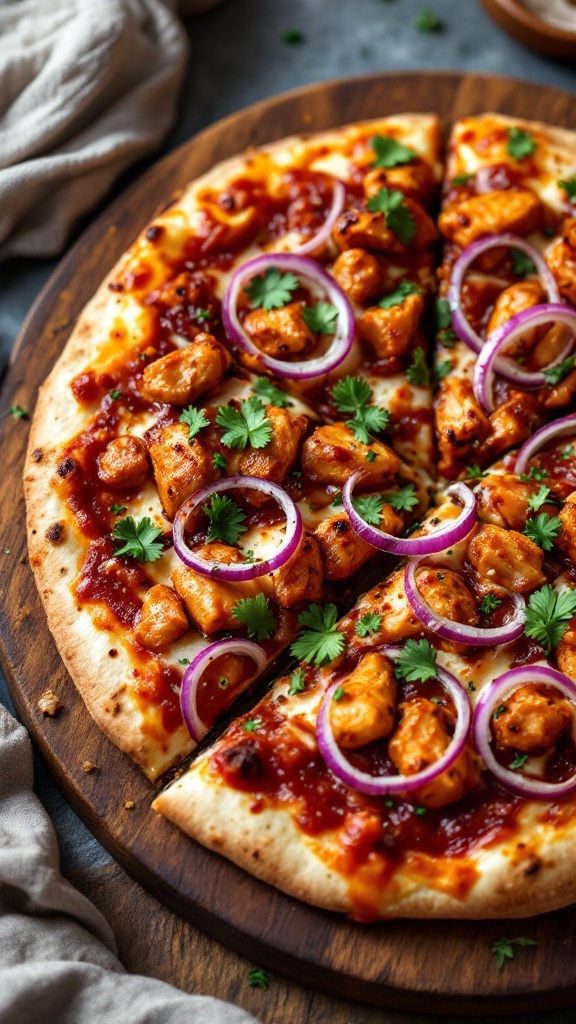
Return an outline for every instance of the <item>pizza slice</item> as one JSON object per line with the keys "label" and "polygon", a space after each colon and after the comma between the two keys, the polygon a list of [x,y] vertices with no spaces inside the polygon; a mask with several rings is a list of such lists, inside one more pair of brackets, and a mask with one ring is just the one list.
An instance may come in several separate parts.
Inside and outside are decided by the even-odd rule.
{"label": "pizza slice", "polygon": [[[412,538],[421,550],[360,599],[339,623],[308,622],[295,648],[303,661],[247,714],[240,717],[152,805],[197,840],[293,896],[363,921],[394,917],[524,917],[565,906],[576,898],[573,844],[576,821],[576,595],[573,561],[576,550],[576,417],[546,427],[470,485],[452,484]],[[443,537],[443,550],[430,551],[433,537]]]}
{"label": "pizza slice", "polygon": [[496,113],[463,119],[454,126],[450,140],[442,208],[438,224],[444,240],[443,262],[439,270],[439,287],[436,375],[440,381],[435,403],[436,432],[440,454],[439,472],[450,479],[460,474],[466,465],[486,466],[505,451],[522,442],[539,424],[571,406],[576,390],[574,339],[576,332],[576,268],[573,201],[576,194],[576,133],[536,123],[513,120]]}

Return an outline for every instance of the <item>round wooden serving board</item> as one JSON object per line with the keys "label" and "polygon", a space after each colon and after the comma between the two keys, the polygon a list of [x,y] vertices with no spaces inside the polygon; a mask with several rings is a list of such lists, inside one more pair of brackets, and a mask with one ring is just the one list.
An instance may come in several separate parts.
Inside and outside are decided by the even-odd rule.
{"label": "round wooden serving board", "polygon": [[[576,128],[576,100],[559,91],[513,80],[451,73],[378,75],[317,85],[261,102],[212,126],[155,165],[91,225],[58,267],[26,321],[6,382],[1,407],[3,468],[0,495],[5,613],[0,626],[4,663],[16,707],[74,808],[118,861],[167,906],[236,951],[275,972],[350,999],[423,1012],[478,1015],[535,1010],[576,1002],[576,914],[573,908],[524,922],[390,922],[365,927],[300,903],[266,886],[193,842],[150,810],[152,788],[134,765],[102,736],[93,724],[56,652],[25,556],[24,507],[20,481],[27,434],[26,423],[6,414],[12,402],[33,409],[37,389],[64,345],[74,321],[102,279],[143,226],[177,189],[216,163],[252,144],[261,144],[292,133],[322,129],[352,121],[406,111],[437,111],[448,123],[461,116],[492,110]],[[522,949],[498,971],[490,945],[502,935],[534,937],[537,949]],[[36,700],[48,685],[58,692],[65,707],[55,718],[44,718],[36,708]],[[81,766],[86,758],[99,767],[87,775]],[[126,800],[135,801],[133,810],[124,809]]]}

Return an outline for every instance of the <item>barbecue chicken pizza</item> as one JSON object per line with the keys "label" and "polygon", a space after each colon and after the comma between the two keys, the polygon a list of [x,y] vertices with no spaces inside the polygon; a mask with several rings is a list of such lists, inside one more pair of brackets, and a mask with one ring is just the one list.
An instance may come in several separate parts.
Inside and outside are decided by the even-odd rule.
{"label": "barbecue chicken pizza", "polygon": [[[30,555],[52,632],[76,686],[97,724],[153,781],[205,739],[201,753],[158,793],[152,807],[204,844],[296,897],[364,921],[390,917],[513,917],[543,912],[576,900],[576,442],[576,135],[491,113],[456,123],[444,154],[441,127],[435,115],[408,114],[283,140],[222,163],[183,190],[143,232],[85,308],[38,399],[25,469]],[[251,687],[254,693],[248,713],[235,712],[236,698]]]}

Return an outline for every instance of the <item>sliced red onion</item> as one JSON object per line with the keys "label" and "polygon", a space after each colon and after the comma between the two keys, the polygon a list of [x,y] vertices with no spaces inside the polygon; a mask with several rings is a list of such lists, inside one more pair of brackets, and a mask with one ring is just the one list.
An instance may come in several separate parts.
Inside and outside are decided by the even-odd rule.
{"label": "sliced red onion", "polygon": [[403,556],[424,555],[439,552],[454,545],[469,533],[476,522],[476,498],[465,484],[458,482],[446,489],[445,494],[458,500],[462,505],[462,511],[458,518],[441,526],[432,533],[420,537],[399,538],[366,523],[354,508],[352,496],[355,485],[362,479],[363,471],[358,469],[346,482],[342,490],[342,502],[353,528],[358,535],[375,547],[386,552]]}
{"label": "sliced red onion", "polygon": [[498,372],[508,380],[521,388],[530,389],[540,388],[547,384],[546,377],[543,371],[526,372],[511,360],[498,359],[499,354],[519,335],[530,329],[545,325],[551,322],[564,324],[573,330],[574,334],[562,351],[550,365],[552,367],[561,363],[573,346],[576,335],[576,310],[559,303],[550,303],[531,307],[516,314],[490,334],[477,359],[474,370],[474,391],[477,399],[487,411],[491,412],[495,409],[493,390],[494,371]]}
{"label": "sliced red onion", "polygon": [[[317,739],[319,749],[330,771],[344,783],[354,789],[371,796],[385,796],[409,793],[429,784],[436,778],[451,767],[462,752],[470,726],[471,712],[469,701],[465,691],[457,679],[448,672],[438,667],[438,678],[453,700],[458,715],[454,733],[445,752],[435,763],[412,775],[374,776],[354,767],[344,755],[336,742],[330,719],[330,710],[334,693],[341,683],[338,679],[326,690],[319,708],[317,723]],[[393,660],[399,655],[401,648],[385,647],[381,653]]]}
{"label": "sliced red onion", "polygon": [[514,605],[514,613],[510,621],[504,625],[496,628],[480,628],[457,622],[438,614],[423,597],[417,586],[416,574],[421,562],[420,557],[410,560],[405,569],[404,587],[407,598],[415,615],[428,630],[447,640],[479,646],[505,645],[520,637],[523,630],[525,619],[525,600],[520,594],[510,594]]}
{"label": "sliced red onion", "polygon": [[290,250],[291,254],[302,256],[313,253],[326,243],[330,235],[335,223],[343,208],[345,200],[346,192],[344,185],[336,179],[333,180],[333,187],[332,202],[325,220],[319,230],[310,238],[305,242],[295,247]]}
{"label": "sliced red onion", "polygon": [[552,800],[572,794],[576,789],[576,772],[562,783],[550,783],[520,774],[501,765],[494,755],[491,744],[491,719],[495,708],[504,702],[516,689],[528,684],[545,684],[558,690],[576,707],[576,683],[564,674],[548,666],[531,664],[513,669],[504,673],[483,688],[476,704],[473,721],[473,732],[475,744],[489,771],[508,789],[518,795],[534,800]]}
{"label": "sliced red onion", "polygon": [[263,649],[252,641],[237,639],[228,639],[214,642],[199,653],[186,670],[183,677],[180,698],[180,704],[184,720],[190,734],[198,744],[208,732],[208,728],[199,717],[197,706],[198,689],[204,672],[210,663],[223,655],[228,653],[252,658],[256,666],[256,672],[261,672],[269,661]]}
{"label": "sliced red onion", "polygon": [[[233,476],[218,480],[195,492],[185,500],[175,516],[173,527],[174,549],[179,557],[186,565],[205,576],[211,576],[226,581],[238,582],[255,579],[269,573],[283,565],[294,553],[298,547],[303,533],[302,518],[296,505],[280,486],[270,481],[251,476]],[[273,498],[284,511],[286,518],[286,530],[284,539],[274,555],[260,562],[228,564],[209,560],[201,557],[186,544],[185,537],[185,530],[189,517],[195,512],[210,498],[217,493],[235,488],[250,489],[259,491]]]}
{"label": "sliced red onion", "polygon": [[562,437],[576,434],[576,414],[571,414],[545,425],[535,432],[524,444],[520,449],[516,457],[514,472],[519,475],[526,473],[531,459],[549,442]]}
{"label": "sliced red onion", "polygon": [[453,267],[447,297],[452,313],[452,326],[462,341],[477,353],[481,352],[484,343],[483,338],[469,325],[462,308],[461,295],[462,287],[467,270],[479,255],[493,248],[503,246],[518,249],[530,257],[534,264],[547,292],[550,303],[560,303],[561,299],[555,279],[544,259],[537,249],[521,237],[508,232],[494,236],[486,236],[469,245],[458,257]]}
{"label": "sliced red onion", "polygon": [[[222,314],[225,330],[231,341],[253,356],[279,377],[296,380],[313,378],[327,373],[337,367],[349,353],[354,338],[355,320],[352,308],[344,293],[331,276],[316,262],[304,256],[287,253],[262,255],[245,263],[234,271],[223,299]],[[338,311],[337,327],[331,345],[323,355],[307,360],[289,362],[266,355],[256,346],[242,326],[237,313],[238,298],[246,283],[258,275],[263,274],[270,266],[294,274],[320,297],[325,295]]]}

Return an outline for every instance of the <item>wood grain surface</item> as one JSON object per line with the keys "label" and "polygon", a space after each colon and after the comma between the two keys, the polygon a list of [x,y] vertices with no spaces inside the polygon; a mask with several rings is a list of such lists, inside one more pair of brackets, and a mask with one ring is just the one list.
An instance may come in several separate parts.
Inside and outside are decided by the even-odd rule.
{"label": "wood grain surface", "polygon": [[[10,366],[0,405],[3,463],[0,491],[1,548],[4,614],[0,627],[3,663],[15,705],[74,808],[123,867],[169,908],[192,922],[194,929],[161,910],[154,900],[130,882],[134,914],[112,916],[121,933],[120,944],[130,968],[152,973],[148,934],[154,928],[154,956],[162,963],[163,977],[186,987],[186,977],[174,962],[174,949],[199,947],[220,996],[234,1000],[238,997],[238,960],[200,935],[197,928],[274,973],[339,997],[423,1012],[477,1015],[534,1010],[576,1003],[576,913],[571,909],[524,922],[391,922],[363,927],[295,901],[247,875],[228,862],[198,846],[149,809],[154,790],[133,764],[104,738],[94,726],[62,666],[47,627],[26,558],[21,474],[27,434],[26,423],[6,414],[12,402],[32,409],[38,387],[65,343],[75,319],[109,269],[145,223],[177,189],[218,161],[252,144],[260,144],[294,132],[321,129],[355,120],[405,111],[436,110],[446,121],[490,109],[576,128],[576,100],[556,90],[506,79],[460,74],[415,73],[374,76],[322,84],[259,103],[211,127],[159,162],[93,223],[61,263],[28,317]],[[269,991],[265,1005],[243,1002],[265,1021],[322,1020],[306,1016],[309,998],[298,985],[278,987],[278,999]],[[489,949],[501,935],[526,935],[539,941],[537,949],[523,950],[499,972]],[[57,691],[65,707],[55,718],[43,718],[35,704],[48,684]],[[100,888],[102,908],[117,909],[114,873]],[[325,1020],[351,1021],[350,1008],[331,999]],[[99,767],[87,775],[81,767],[86,758]],[[363,1016],[354,1011],[354,1021],[383,1020],[382,1016]]]}

